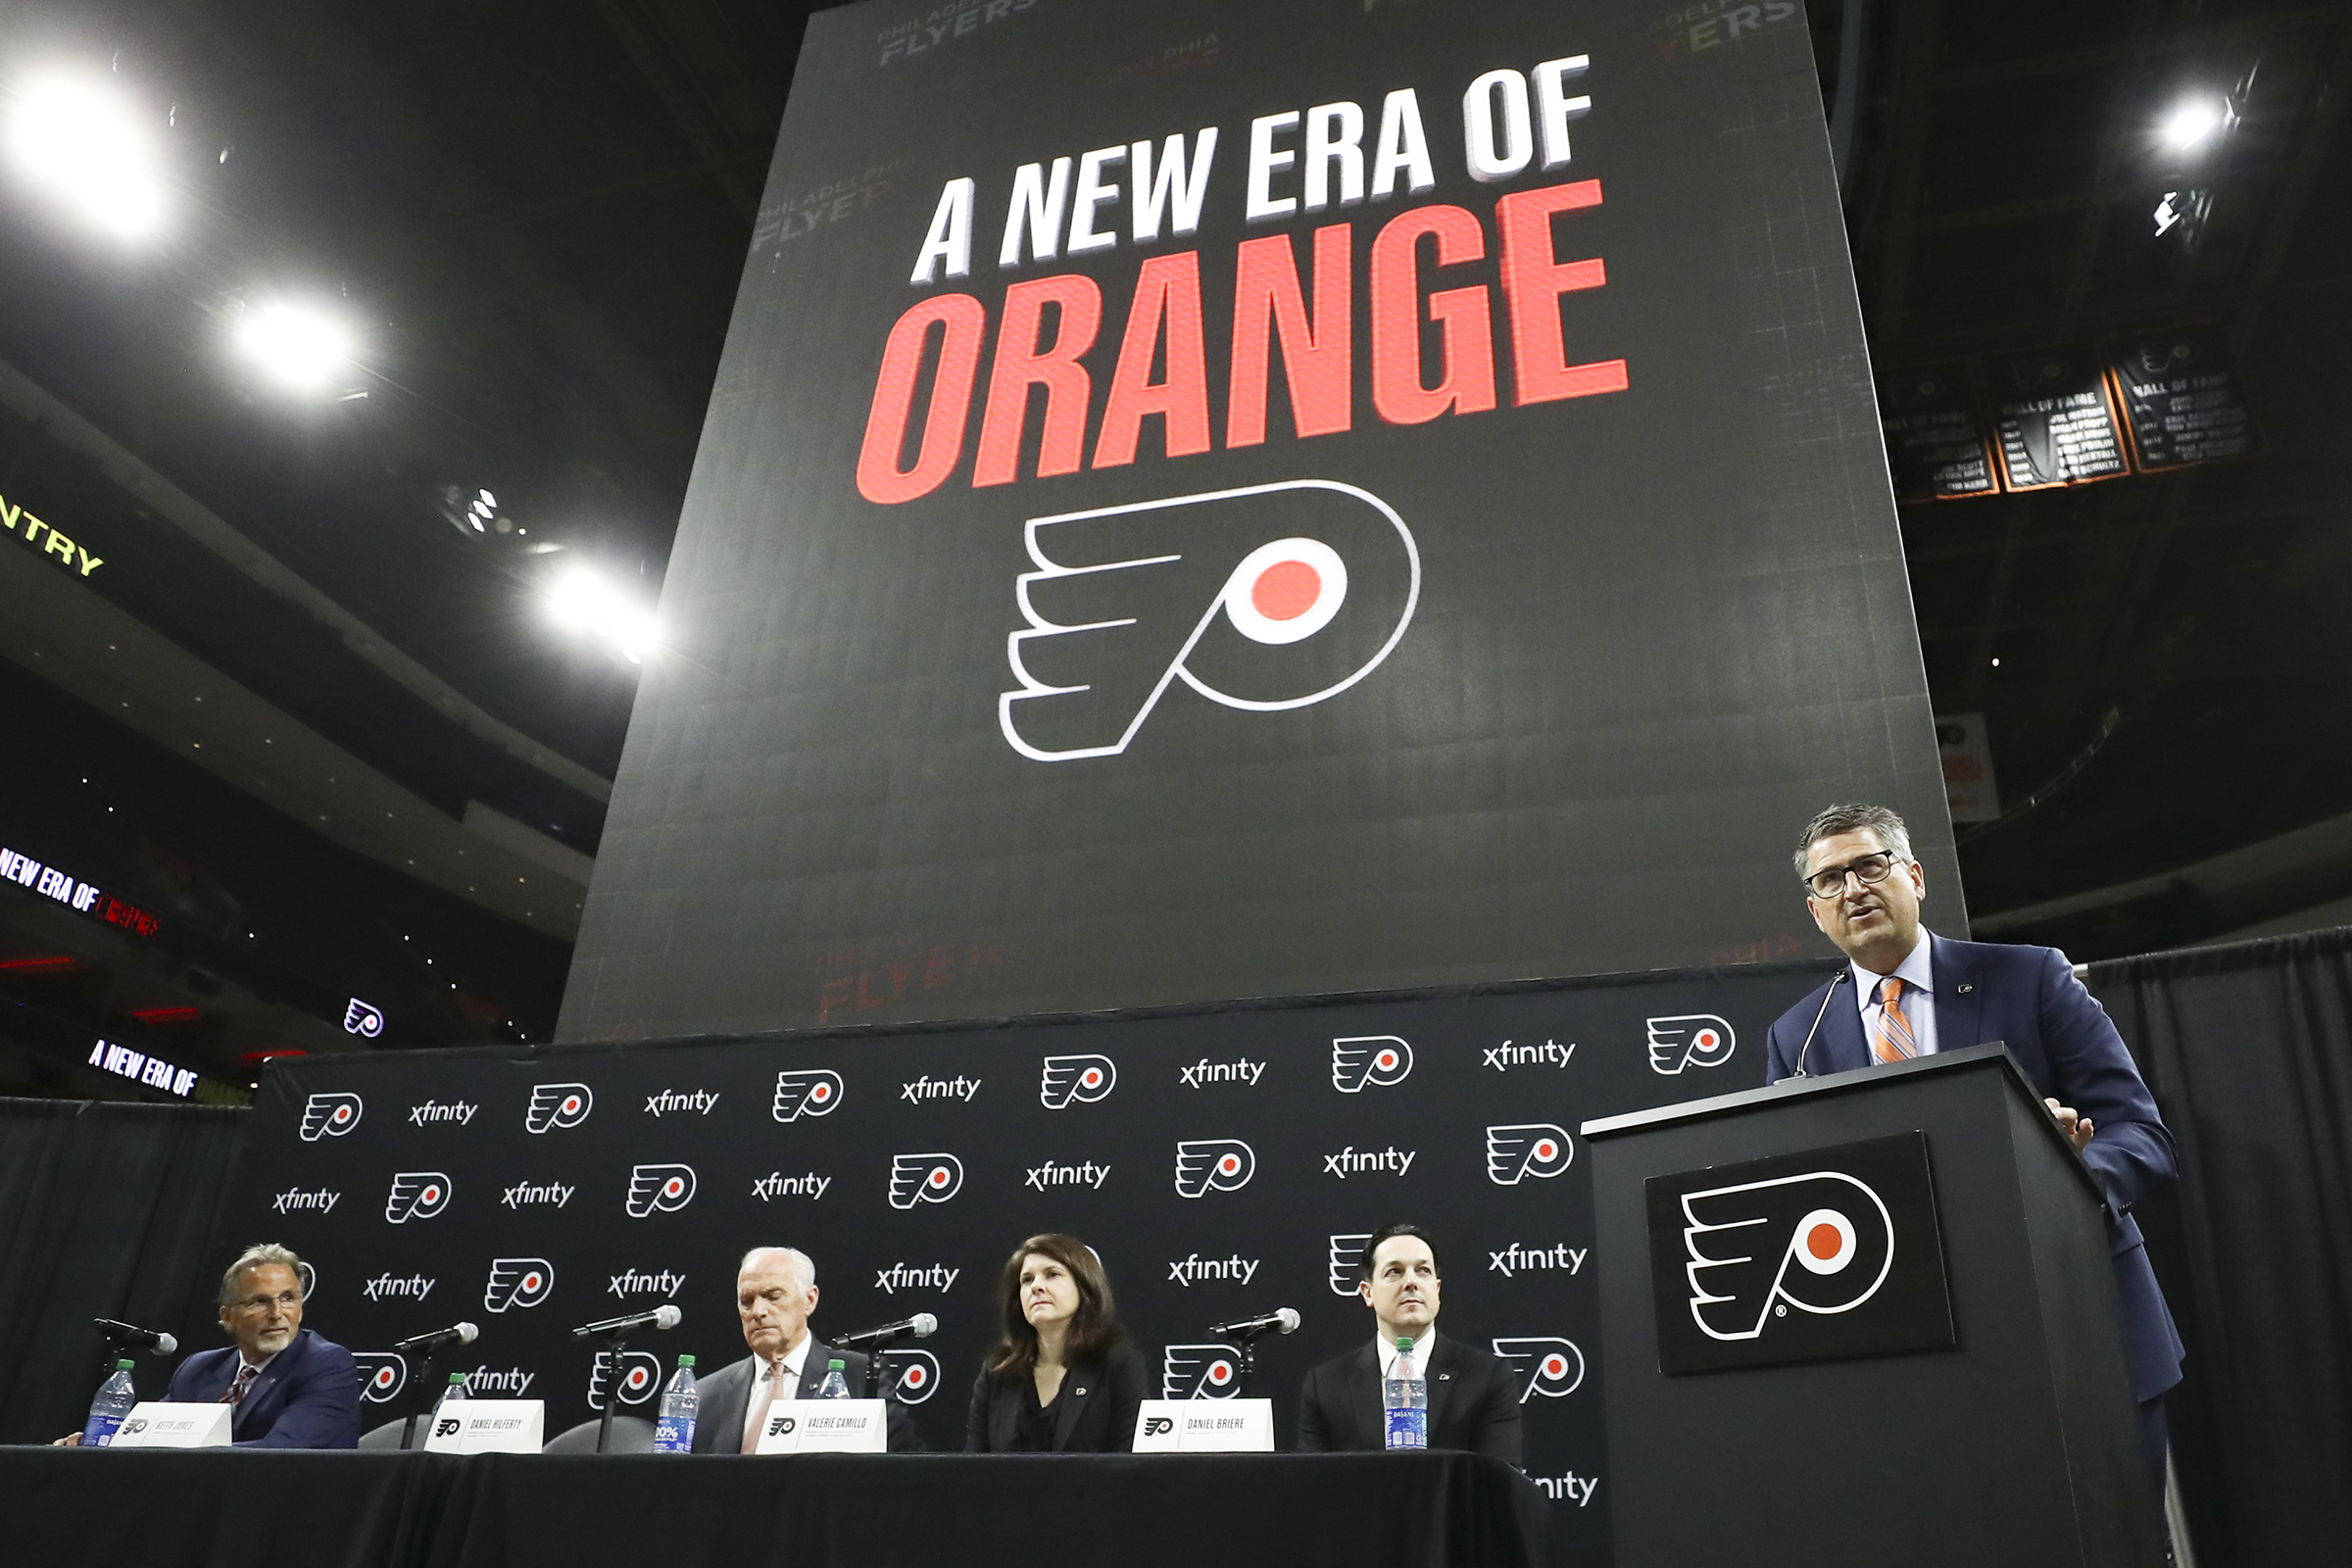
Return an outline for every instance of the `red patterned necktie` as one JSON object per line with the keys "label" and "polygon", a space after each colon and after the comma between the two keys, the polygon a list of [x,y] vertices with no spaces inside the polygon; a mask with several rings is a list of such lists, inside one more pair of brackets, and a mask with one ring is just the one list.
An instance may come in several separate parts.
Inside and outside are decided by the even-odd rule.
{"label": "red patterned necktie", "polygon": [[1881,1010],[1875,1033],[1874,1053],[1878,1062],[1888,1063],[1912,1059],[1918,1054],[1918,1047],[1909,1021],[1902,1012],[1900,1001],[1905,982],[1898,978],[1886,977],[1879,985]]}
{"label": "red patterned necktie", "polygon": [[234,1406],[239,1405],[259,1373],[259,1369],[249,1364],[240,1365],[238,1375],[221,1396],[219,1402]]}

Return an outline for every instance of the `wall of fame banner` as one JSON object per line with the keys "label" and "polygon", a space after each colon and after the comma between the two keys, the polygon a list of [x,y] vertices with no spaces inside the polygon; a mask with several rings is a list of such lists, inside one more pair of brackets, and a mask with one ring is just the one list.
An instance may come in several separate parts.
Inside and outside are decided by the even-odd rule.
{"label": "wall of fame banner", "polygon": [[963,7],[882,2],[822,12],[808,30],[712,398],[581,932],[559,1038],[614,1040],[1613,972],[1810,952],[1786,857],[1795,826],[1832,799],[1881,798],[1911,814],[1933,884],[1957,889],[1918,645],[1806,27],[1793,2],[1734,8],[1702,26],[1645,0],[1498,0],[1473,7],[1335,0],[977,0]]}
{"label": "wall of fame banner", "polygon": [[1060,1228],[1095,1246],[1163,1396],[1211,1399],[1236,1394],[1237,1348],[1209,1327],[1288,1304],[1303,1315],[1297,1333],[1260,1343],[1261,1392],[1276,1401],[1278,1443],[1294,1442],[1298,1391],[1307,1368],[1367,1342],[1374,1320],[1352,1292],[1352,1263],[1367,1232],[1403,1217],[1432,1228],[1444,1275],[1440,1331],[1509,1358],[1519,1371],[1528,1473],[1552,1496],[1561,1552],[1581,1562],[1606,1552],[1608,1490],[1597,1375],[1595,1269],[1646,1263],[1593,1257],[1583,1119],[1756,1086],[1766,1026],[1819,977],[1816,965],[1626,983],[1166,1016],[747,1043],[425,1053],[274,1061],[262,1088],[223,1250],[265,1237],[294,1247],[314,1275],[307,1323],[360,1354],[373,1425],[429,1396],[391,1344],[466,1318],[482,1337],[434,1368],[469,1373],[474,1395],[545,1398],[549,1435],[597,1415],[612,1375],[570,1327],[673,1302],[685,1320],[627,1347],[616,1408],[644,1415],[677,1352],[695,1353],[706,1374],[746,1354],[732,1301],[736,1261],[751,1245],[800,1246],[818,1265],[817,1338],[934,1312],[941,1329],[894,1357],[897,1388],[933,1448],[959,1448],[968,1394],[993,1331],[996,1272],[1026,1234]]}

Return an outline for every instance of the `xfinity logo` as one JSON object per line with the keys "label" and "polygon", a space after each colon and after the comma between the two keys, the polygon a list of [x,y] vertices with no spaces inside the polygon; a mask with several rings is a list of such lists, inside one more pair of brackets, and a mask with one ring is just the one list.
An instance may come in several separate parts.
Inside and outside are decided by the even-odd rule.
{"label": "xfinity logo", "polygon": [[781,1197],[806,1197],[820,1200],[833,1178],[812,1173],[785,1178],[780,1172],[771,1172],[768,1176],[756,1180],[753,1189],[754,1196],[765,1201]]}
{"label": "xfinity logo", "polygon": [[462,1126],[468,1124],[478,1109],[477,1105],[456,1101],[445,1103],[429,1101],[412,1107],[410,1117],[412,1125],[420,1126],[438,1123],[454,1122]]}
{"label": "xfinity logo", "polygon": [[1078,1165],[1046,1163],[1026,1170],[1025,1185],[1035,1190],[1044,1191],[1050,1187],[1078,1185],[1100,1190],[1111,1170],[1107,1163],[1098,1164],[1090,1160]]}
{"label": "xfinity logo", "polygon": [[716,1105],[720,1093],[701,1090],[685,1093],[664,1090],[647,1098],[644,1109],[646,1113],[658,1118],[668,1112],[692,1112],[698,1114],[706,1114]]}
{"label": "xfinity logo", "polygon": [[691,1167],[683,1164],[641,1164],[634,1167],[624,1204],[625,1212],[631,1217],[646,1217],[656,1212],[674,1212],[690,1202],[696,1191],[696,1176]]}
{"label": "xfinity logo", "polygon": [[1195,1283],[1204,1280],[1250,1282],[1259,1266],[1259,1259],[1244,1259],[1237,1254],[1224,1259],[1203,1259],[1195,1253],[1169,1264],[1168,1279],[1189,1289]]}
{"label": "xfinity logo", "polygon": [[1736,1048],[1736,1037],[1730,1023],[1715,1015],[1683,1015],[1647,1019],[1648,1055],[1653,1070],[1662,1075],[1679,1075],[1688,1065],[1707,1068],[1720,1067],[1731,1059]]}
{"label": "xfinity logo", "polygon": [[1358,1093],[1367,1086],[1388,1087],[1402,1081],[1412,1070],[1413,1056],[1409,1043],[1396,1036],[1335,1038],[1332,1044],[1332,1079],[1334,1087],[1344,1093]]}
{"label": "xfinity logo", "polygon": [[1400,1151],[1392,1147],[1379,1151],[1358,1151],[1349,1146],[1342,1151],[1324,1156],[1324,1172],[1344,1180],[1354,1174],[1381,1173],[1405,1174],[1416,1155],[1416,1151]]}
{"label": "xfinity logo", "polygon": [[493,1394],[511,1397],[522,1397],[537,1374],[517,1368],[494,1370],[482,1365],[466,1375],[465,1387],[469,1397],[479,1397]]}
{"label": "xfinity logo", "polygon": [[1525,1403],[1532,1396],[1564,1397],[1581,1385],[1586,1369],[1585,1357],[1577,1346],[1565,1338],[1547,1337],[1494,1339],[1492,1344],[1495,1354],[1510,1362],[1520,1382],[1520,1402]]}
{"label": "xfinity logo", "polygon": [[1543,1046],[1517,1045],[1507,1040],[1497,1047],[1484,1048],[1481,1065],[1500,1072],[1523,1066],[1544,1066],[1564,1068],[1569,1064],[1576,1047],[1574,1041],[1565,1047],[1547,1039]]}
{"label": "xfinity logo", "polygon": [[1211,1191],[1232,1192],[1246,1186],[1254,1172],[1254,1152],[1248,1144],[1239,1140],[1215,1139],[1178,1142],[1174,1187],[1181,1198],[1197,1199]]}
{"label": "xfinity logo", "polygon": [[894,1208],[909,1210],[922,1201],[947,1201],[958,1193],[964,1176],[959,1158],[950,1153],[901,1154],[894,1157],[888,1192],[888,1203]]}
{"label": "xfinity logo", "polygon": [[576,1191],[574,1187],[561,1183],[533,1184],[526,1181],[513,1185],[505,1190],[502,1200],[504,1206],[518,1209],[523,1206],[549,1206],[564,1207]]}
{"label": "xfinity logo", "polygon": [[1212,1063],[1204,1057],[1198,1064],[1180,1068],[1180,1078],[1186,1087],[1198,1090],[1212,1084],[1237,1083],[1255,1087],[1267,1064],[1239,1057],[1231,1063]]}
{"label": "xfinity logo", "polygon": [[532,1134],[573,1128],[584,1122],[593,1107],[594,1098],[591,1087],[581,1082],[535,1085],[525,1115],[525,1130]]}
{"label": "xfinity logo", "polygon": [[399,1278],[386,1274],[363,1283],[363,1293],[370,1302],[390,1298],[404,1298],[421,1301],[425,1299],[436,1283],[436,1279],[419,1275],[406,1278]]}
{"label": "xfinity logo", "polygon": [[951,1289],[960,1270],[940,1264],[917,1268],[902,1262],[876,1271],[876,1288],[892,1296],[901,1290],[929,1290],[943,1293]]}
{"label": "xfinity logo", "polygon": [[1546,1248],[1529,1249],[1515,1242],[1503,1250],[1490,1250],[1490,1272],[1498,1272],[1513,1278],[1520,1271],[1564,1271],[1573,1275],[1578,1273],[1590,1250],[1571,1249],[1565,1243]]}
{"label": "xfinity logo", "polygon": [[[632,1350],[623,1352],[621,1360],[621,1380],[618,1392],[618,1406],[645,1404],[656,1394],[660,1380],[660,1361],[652,1352]],[[588,1408],[601,1412],[613,1371],[612,1351],[599,1349],[593,1358],[587,1397]]]}
{"label": "xfinity logo", "polygon": [[806,1069],[779,1072],[771,1109],[772,1118],[781,1123],[789,1123],[803,1116],[818,1117],[829,1113],[843,1099],[844,1083],[839,1074],[827,1069]]}
{"label": "xfinity logo", "polygon": [[529,1308],[542,1304],[552,1292],[555,1276],[552,1263],[540,1258],[498,1258],[493,1260],[484,1298],[485,1309],[494,1313],[507,1311],[510,1307]]}
{"label": "xfinity logo", "polygon": [[1224,1343],[1165,1345],[1163,1358],[1162,1397],[1168,1399],[1232,1398],[1239,1395],[1241,1357],[1238,1348]]}
{"label": "xfinity logo", "polygon": [[1106,1055],[1050,1055],[1044,1058],[1040,1092],[1042,1103],[1049,1109],[1062,1109],[1073,1103],[1093,1103],[1101,1101],[1110,1094],[1116,1083],[1116,1066]]}
{"label": "xfinity logo", "polygon": [[359,1125],[364,1108],[360,1095],[347,1092],[322,1092],[311,1094],[306,1103],[299,1131],[300,1138],[307,1142],[316,1142],[324,1137],[346,1135]]}
{"label": "xfinity logo", "polygon": [[686,1275],[665,1270],[652,1273],[629,1269],[610,1277],[609,1293],[619,1299],[634,1296],[657,1295],[673,1299],[686,1281]]}
{"label": "xfinity logo", "polygon": [[940,1366],[936,1355],[927,1349],[892,1349],[882,1354],[886,1366],[897,1369],[895,1396],[900,1403],[911,1405],[926,1401],[936,1391],[940,1381]]}
{"label": "xfinity logo", "polygon": [[1358,1267],[1363,1248],[1369,1242],[1371,1233],[1341,1233],[1328,1236],[1328,1284],[1335,1295],[1351,1298],[1357,1296]]}
{"label": "xfinity logo", "polygon": [[1563,1173],[1573,1160],[1573,1146],[1564,1130],[1552,1124],[1500,1125],[1487,1128],[1487,1156],[1490,1179],[1497,1185],[1515,1185],[1524,1178],[1550,1179]]}
{"label": "xfinity logo", "polygon": [[1529,1478],[1554,1501],[1569,1500],[1582,1507],[1590,1503],[1599,1478],[1581,1478],[1571,1471],[1559,1478],[1538,1477]]}
{"label": "xfinity logo", "polygon": [[395,1399],[407,1382],[408,1368],[405,1357],[396,1352],[372,1352],[353,1351],[353,1359],[362,1376],[361,1389],[363,1398],[369,1402],[385,1403]]}
{"label": "xfinity logo", "polygon": [[330,1212],[340,1197],[340,1193],[323,1189],[308,1192],[298,1189],[291,1189],[276,1196],[272,1201],[275,1212],[281,1215],[297,1211]]}
{"label": "xfinity logo", "polygon": [[982,1082],[977,1078],[967,1079],[960,1075],[952,1080],[923,1077],[902,1084],[902,1101],[917,1103],[931,1100],[950,1099],[967,1102],[975,1096]]}
{"label": "xfinity logo", "polygon": [[1702,1332],[1715,1341],[1757,1340],[1774,1316],[1786,1316],[1789,1306],[1816,1315],[1843,1314],[1869,1300],[1884,1283],[1893,1262],[1892,1223],[1885,1203],[1869,1185],[1843,1172],[1816,1171],[1800,1175],[1691,1192],[1682,1198],[1690,1313]]}
{"label": "xfinity logo", "polygon": [[388,1223],[399,1224],[411,1219],[427,1219],[437,1216],[447,1208],[452,1195],[452,1186],[446,1174],[438,1172],[399,1172],[393,1176],[384,1215]]}

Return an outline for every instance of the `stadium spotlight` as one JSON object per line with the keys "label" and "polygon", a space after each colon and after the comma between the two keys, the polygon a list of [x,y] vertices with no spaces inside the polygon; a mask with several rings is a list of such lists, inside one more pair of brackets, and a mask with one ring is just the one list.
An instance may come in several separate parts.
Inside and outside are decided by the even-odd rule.
{"label": "stadium spotlight", "polygon": [[2176,154],[2186,154],[2196,151],[2231,128],[2238,119],[2230,102],[2218,96],[2195,94],[2179,100],[2157,126],[2158,141],[2166,150]]}
{"label": "stadium spotlight", "polygon": [[98,73],[61,69],[34,76],[22,87],[9,111],[6,137],[11,157],[24,178],[77,214],[88,224],[126,242],[148,237],[161,230],[168,204],[162,174],[162,148],[147,116],[131,97]]}
{"label": "stadium spotlight", "polygon": [[654,612],[633,601],[602,575],[584,564],[574,564],[560,572],[550,583],[547,599],[549,612],[559,624],[601,641],[612,652],[632,664],[640,664],[660,644]]}
{"label": "stadium spotlight", "polygon": [[232,334],[239,350],[270,378],[291,391],[321,391],[330,388],[349,365],[356,346],[349,328],[339,319],[316,308],[284,303],[275,303],[246,309],[237,318]]}

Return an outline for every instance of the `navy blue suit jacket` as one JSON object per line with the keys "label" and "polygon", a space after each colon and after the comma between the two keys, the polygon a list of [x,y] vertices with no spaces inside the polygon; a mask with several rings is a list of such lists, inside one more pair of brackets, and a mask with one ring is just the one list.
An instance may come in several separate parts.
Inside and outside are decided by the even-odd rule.
{"label": "navy blue suit jacket", "polygon": [[[2180,1381],[2183,1350],[2131,1210],[2155,1185],[2176,1175],[2174,1147],[2154,1101],[2105,1009],[2082,985],[2062,952],[2044,947],[1968,943],[1931,936],[1937,1052],[1997,1041],[2004,1043],[2037,1092],[2074,1108],[2093,1122],[2093,1136],[2082,1154],[2109,1196],[2108,1231],[2128,1370],[2134,1399],[2148,1400]],[[1848,992],[1830,1005],[1804,1062],[1809,1075],[1872,1066],[1854,996]],[[1767,1036],[1767,1083],[1789,1076],[1828,987],[1825,982],[1773,1024]]]}
{"label": "navy blue suit jacket", "polygon": [[[271,1358],[236,1409],[230,1432],[235,1446],[277,1448],[355,1448],[362,1429],[357,1365],[348,1349],[304,1328],[287,1348]],[[227,1390],[241,1363],[236,1346],[190,1354],[175,1370],[164,1397],[172,1402],[216,1403]]]}

